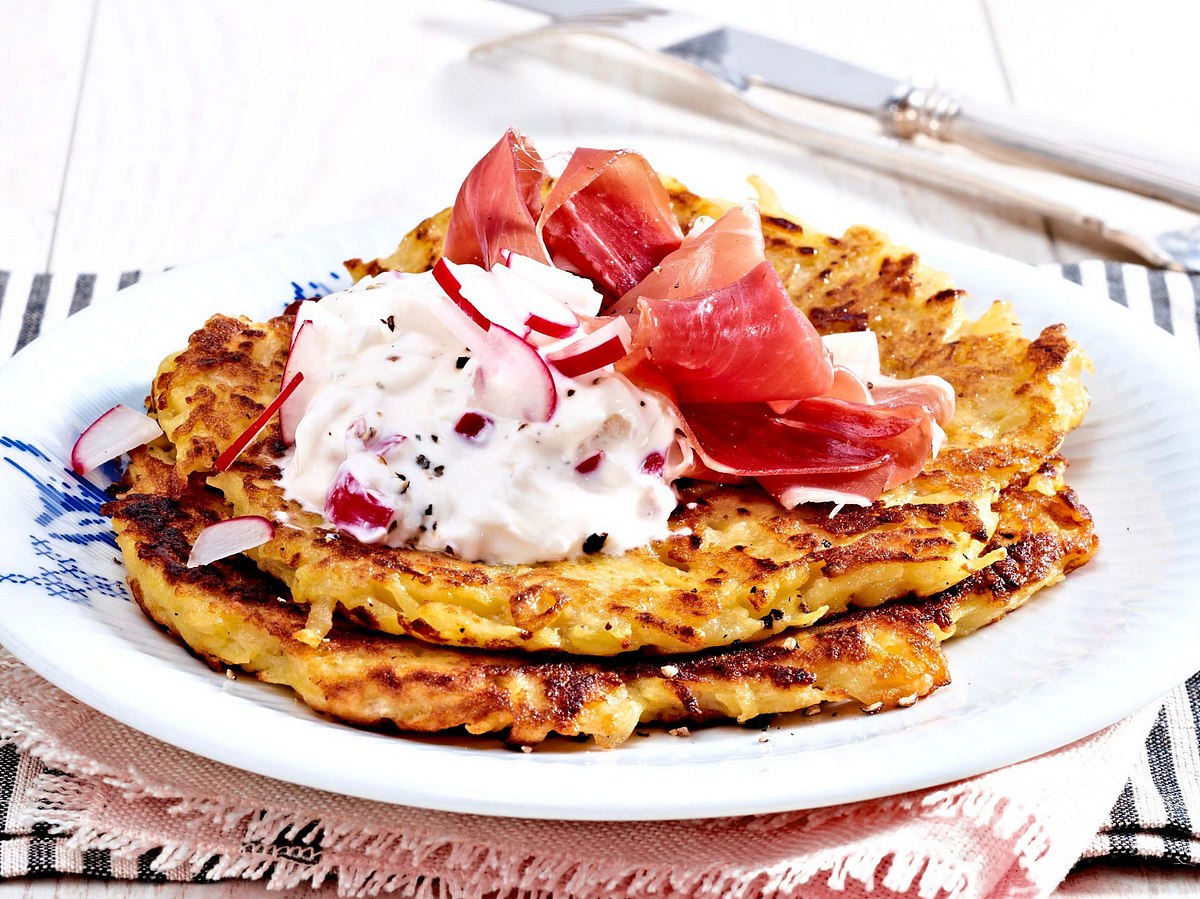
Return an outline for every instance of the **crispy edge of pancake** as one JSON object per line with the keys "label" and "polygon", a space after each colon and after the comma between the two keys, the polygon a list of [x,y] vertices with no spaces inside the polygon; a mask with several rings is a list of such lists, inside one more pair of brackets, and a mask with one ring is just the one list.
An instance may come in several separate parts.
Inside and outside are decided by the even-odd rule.
{"label": "crispy edge of pancake", "polygon": [[[844,510],[833,518],[823,506],[785,511],[759,489],[696,484],[685,490],[672,522],[679,535],[619,557],[601,555],[534,566],[483,566],[442,554],[403,548],[364,547],[331,531],[322,519],[281,498],[277,486],[278,426],[273,422],[228,472],[210,477],[241,514],[259,514],[297,526],[279,528],[275,539],[250,554],[313,609],[308,638],[319,639],[328,627],[335,599],[362,623],[392,633],[407,633],[433,641],[490,648],[561,649],[587,654],[614,654],[643,646],[675,653],[763,637],[786,627],[812,623],[826,610],[838,613],[850,605],[871,606],[903,594],[930,595],[969,575],[981,565],[980,551],[995,525],[991,492],[978,497]],[[226,417],[241,418],[241,406],[262,407],[275,396],[287,348],[287,327],[276,321],[260,325],[217,315],[190,339],[188,348],[166,359],[151,396],[183,461],[180,478],[191,472],[191,461],[213,456],[223,445],[211,435],[235,431],[226,423],[209,429],[207,421],[223,414],[218,399],[226,390],[238,390],[242,402],[229,404]]]}
{"label": "crispy edge of pancake", "polygon": [[1063,581],[1067,574],[1090,561],[1100,546],[1090,513],[1063,479],[1068,463],[1060,456],[1048,458],[1036,472],[1016,480],[1003,490],[997,505],[1001,519],[988,549],[1005,549],[1004,557],[926,602],[912,606],[931,625],[940,639],[967,635],[1017,610],[1041,590]]}
{"label": "crispy edge of pancake", "polygon": [[286,599],[285,587],[240,556],[192,569],[185,566],[192,543],[201,528],[228,515],[219,494],[195,484],[181,491],[167,451],[135,450],[127,475],[127,496],[106,506],[126,560],[131,590],[143,611],[213,667],[238,666],[264,681],[291,687],[308,706],[354,724],[430,732],[462,727],[471,733],[504,732],[513,743],[537,743],[552,733],[589,736],[606,749],[625,740],[639,722],[694,723],[725,719],[743,720],[850,699],[873,711],[914,702],[950,680],[938,640],[916,610],[901,607],[854,614],[844,619],[759,643],[680,657],[599,659],[474,651],[433,646],[414,639],[363,631],[341,622],[315,647],[294,638],[305,614]]}

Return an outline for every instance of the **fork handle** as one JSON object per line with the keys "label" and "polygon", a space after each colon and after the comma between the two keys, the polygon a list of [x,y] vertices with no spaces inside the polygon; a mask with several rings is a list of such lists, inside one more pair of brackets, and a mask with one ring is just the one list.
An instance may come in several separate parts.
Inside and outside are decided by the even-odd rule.
{"label": "fork handle", "polygon": [[902,87],[889,104],[884,117],[894,135],[907,138],[923,134],[1002,158],[1050,167],[1092,181],[1109,184],[1200,211],[1200,170],[1189,169],[1180,161],[1119,147],[1092,132],[1073,129],[1060,122],[1049,122],[1005,108],[959,97],[931,88],[911,83]]}

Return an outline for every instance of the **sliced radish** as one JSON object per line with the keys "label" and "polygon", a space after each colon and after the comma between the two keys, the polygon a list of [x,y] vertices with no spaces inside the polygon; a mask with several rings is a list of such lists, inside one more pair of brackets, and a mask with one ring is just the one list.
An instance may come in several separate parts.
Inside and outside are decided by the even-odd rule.
{"label": "sliced radish", "polygon": [[557,393],[551,372],[546,362],[536,349],[517,335],[495,324],[487,333],[485,342],[477,353],[472,385],[474,403],[482,410],[501,417],[530,422],[545,422],[552,417],[557,405]]}
{"label": "sliced radish", "polygon": [[522,255],[502,250],[501,255],[506,267],[515,275],[540,288],[546,293],[564,303],[577,315],[596,316],[599,312],[603,298],[588,279],[542,263]]}
{"label": "sliced radish", "polygon": [[77,474],[83,475],[104,463],[161,436],[163,432],[158,422],[146,415],[122,404],[118,404],[107,411],[84,430],[73,446],[70,459],[72,468]]}
{"label": "sliced radish", "polygon": [[490,323],[480,326],[468,313],[463,311],[453,300],[445,302],[435,300],[430,306],[430,310],[446,329],[458,339],[466,347],[474,351],[485,343]]}
{"label": "sliced radish", "polygon": [[278,395],[250,425],[233,441],[228,448],[217,457],[215,467],[217,471],[226,471],[241,453],[266,425],[304,380],[304,373],[297,372],[285,385]]}
{"label": "sliced radish", "polygon": [[434,266],[433,273],[435,280],[456,306],[469,316],[476,326],[486,330],[494,323],[525,337],[529,330],[525,322],[527,314],[511,302],[489,271],[475,265],[453,263],[441,258]]}
{"label": "sliced radish", "polygon": [[547,354],[547,360],[565,376],[575,378],[616,362],[627,354],[631,340],[631,331],[626,319],[618,316],[587,335]]}
{"label": "sliced radish", "polygon": [[504,295],[509,304],[523,315],[523,324],[533,331],[557,339],[569,336],[579,328],[579,317],[564,303],[535,283],[515,274],[509,269],[501,266],[493,268],[489,274]]}
{"label": "sliced radish", "polygon": [[283,375],[283,384],[289,384],[296,375],[308,375],[279,408],[281,433],[284,444],[290,446],[295,442],[296,430],[300,421],[308,409],[320,386],[320,382],[316,375],[322,367],[323,355],[316,336],[316,328],[312,321],[305,320],[294,330],[291,347]]}
{"label": "sliced radish", "polygon": [[261,545],[275,537],[275,526],[266,518],[259,516],[242,516],[221,521],[205,527],[197,536],[185,567],[193,568],[211,563]]}
{"label": "sliced radish", "polygon": [[460,285],[460,295],[491,323],[504,327],[524,338],[528,335],[530,329],[526,319],[530,316],[523,298],[506,290],[496,274],[501,271],[508,272],[501,266],[490,271],[476,265],[447,263],[449,269]]}
{"label": "sliced radish", "polygon": [[451,267],[452,263],[440,257],[433,267],[432,272],[434,279],[455,305],[467,315],[475,325],[486,331],[492,323],[461,292],[462,285]]}
{"label": "sliced radish", "polygon": [[354,475],[343,467],[338,472],[326,497],[324,510],[326,518],[338,528],[347,532],[363,543],[380,543],[386,536],[388,527],[395,513],[395,509],[385,496],[361,483]]}

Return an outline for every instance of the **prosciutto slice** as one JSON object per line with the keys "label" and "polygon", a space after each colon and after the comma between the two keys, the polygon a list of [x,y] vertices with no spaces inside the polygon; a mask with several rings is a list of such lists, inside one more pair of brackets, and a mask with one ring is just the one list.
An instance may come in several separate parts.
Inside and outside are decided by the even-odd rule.
{"label": "prosciutto slice", "polygon": [[939,425],[945,425],[953,416],[955,408],[955,391],[948,382],[937,376],[929,375],[903,379],[882,375],[877,336],[871,330],[824,336],[823,342],[831,354],[835,367],[835,382],[828,395],[873,404],[891,406],[918,405],[924,408]]}
{"label": "prosciutto slice", "polygon": [[501,260],[501,251],[506,250],[548,263],[549,259],[538,233],[537,218],[542,209],[541,189],[549,178],[544,163],[531,142],[525,137],[510,129],[470,172],[458,192],[447,229],[443,254],[451,262],[477,265],[488,269]]}
{"label": "prosciutto slice", "polygon": [[679,248],[669,255],[634,288],[626,293],[611,311],[619,315],[636,310],[639,296],[665,300],[680,300],[709,291],[714,287],[734,283],[766,259],[759,214],[751,203],[732,208],[708,228],[699,232],[694,231],[684,238]]}
{"label": "prosciutto slice", "polygon": [[537,223],[537,233],[544,241],[554,265],[590,278],[610,298],[620,297],[642,281],[663,258],[679,246],[683,236],[672,210],[670,198],[657,175],[642,156],[633,152],[578,148],[547,198]]}
{"label": "prosciutto slice", "polygon": [[763,404],[680,405],[688,440],[700,464],[688,476],[706,477],[708,472],[753,477],[789,509],[800,502],[837,500],[868,502],[918,473],[929,454],[935,425],[929,413],[920,406],[872,406],[826,397],[798,401],[782,414]]}
{"label": "prosciutto slice", "polygon": [[806,317],[795,308],[772,265],[765,260],[761,230],[754,206],[735,207],[695,239],[690,238],[662,262],[659,269],[623,299],[623,306],[636,293],[637,323],[631,357],[623,368],[635,381],[646,364],[654,366],[671,385],[680,403],[735,403],[797,400],[824,394],[833,384],[833,368],[822,340]]}

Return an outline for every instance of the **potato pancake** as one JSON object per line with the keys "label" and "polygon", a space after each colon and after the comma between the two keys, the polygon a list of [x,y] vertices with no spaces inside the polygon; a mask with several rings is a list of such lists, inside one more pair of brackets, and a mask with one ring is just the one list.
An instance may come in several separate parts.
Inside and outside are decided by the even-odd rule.
{"label": "potato pancake", "polygon": [[1051,460],[1037,473],[1007,487],[998,499],[999,526],[988,548],[1005,548],[1008,555],[947,591],[921,604],[900,603],[851,614],[754,644],[680,657],[589,658],[448,648],[365,630],[340,621],[317,647],[295,638],[305,619],[303,609],[286,600],[286,587],[240,556],[190,570],[184,563],[200,528],[228,516],[228,508],[217,492],[196,487],[180,489],[169,450],[135,451],[126,479],[127,492],[105,510],[113,517],[135,597],[148,616],[176,636],[215,670],[234,665],[269,683],[287,685],[310,707],[354,724],[431,732],[461,727],[470,733],[499,733],[515,744],[533,744],[552,734],[589,737],[606,749],[625,741],[639,723],[693,724],[726,719],[741,720],[808,708],[822,702],[851,701],[871,711],[910,705],[950,680],[938,642],[993,622],[1089,559],[1097,545],[1090,517],[1062,482],[1063,460]]}
{"label": "potato pancake", "polygon": [[[365,626],[436,642],[493,649],[558,650],[589,655],[608,655],[639,649],[675,654],[760,638],[859,606],[940,593],[1003,557],[1005,548],[988,545],[996,526],[998,496],[1009,483],[1039,470],[1083,416],[1088,400],[1080,378],[1088,360],[1059,325],[1045,330],[1033,341],[1024,337],[1008,303],[997,302],[976,322],[965,319],[962,294],[947,279],[869,228],[856,227],[839,239],[814,232],[781,213],[767,196],[762,217],[767,253],[795,302],[823,334],[871,328],[879,338],[885,373],[899,377],[938,374],[957,387],[958,410],[946,430],[949,443],[920,475],[865,508],[832,512],[828,504],[784,510],[758,488],[684,484],[671,525],[678,535],[621,556],[600,555],[530,566],[485,565],[423,551],[359,545],[284,498],[276,483],[284,451],[273,424],[228,472],[211,477],[238,514],[259,514],[288,522],[274,540],[250,553],[267,572],[285,581],[296,600],[312,609],[305,639],[320,640],[338,607]],[[178,476],[211,472],[214,459],[279,390],[291,326],[287,316],[261,325],[217,315],[161,367],[151,395],[152,409],[178,451]],[[417,226],[388,260],[346,263],[355,276],[396,269],[418,271],[437,260],[448,216],[444,212]],[[672,183],[672,202],[682,225],[722,208]]]}
{"label": "potato pancake", "polygon": [[588,658],[453,649],[365,630],[339,622],[316,647],[295,638],[305,621],[303,609],[285,600],[287,588],[240,556],[190,570],[185,563],[198,531],[230,514],[219,493],[199,487],[181,489],[171,464],[157,448],[134,452],[121,499],[108,505],[126,561],[132,592],[145,612],[216,669],[235,665],[267,682],[289,686],[312,708],[367,727],[388,723],[404,730],[431,732],[463,726],[470,733],[504,732],[513,743],[536,743],[553,733],[590,736],[603,748],[624,742],[639,723],[699,723],[716,719],[745,719],[811,707],[824,701],[852,701],[873,710],[911,704],[949,680],[937,637],[914,609],[879,610],[756,643],[684,657]]}
{"label": "potato pancake", "polygon": [[[757,487],[729,487],[698,483],[683,487],[671,527],[681,535],[619,556],[597,555],[526,566],[485,565],[439,553],[366,545],[339,535],[322,518],[285,499],[277,483],[283,448],[274,422],[229,471],[209,476],[239,514],[258,514],[284,523],[273,540],[249,553],[266,571],[284,581],[297,599],[313,609],[307,638],[317,641],[328,629],[335,604],[361,623],[394,634],[406,633],[432,641],[484,648],[555,649],[589,655],[607,655],[642,648],[663,652],[683,652],[765,637],[784,628],[804,625],[854,604],[868,606],[906,595],[928,596],[959,581],[990,561],[982,551],[996,523],[991,507],[999,487],[987,487],[974,496],[947,498],[940,483],[931,499],[914,490],[908,501],[829,515],[828,505],[785,510]],[[178,477],[209,469],[214,458],[244,428],[248,410],[263,407],[277,392],[288,345],[289,319],[259,324],[218,316],[193,335],[187,349],[166,360],[155,381],[151,402],[179,454]]]}

